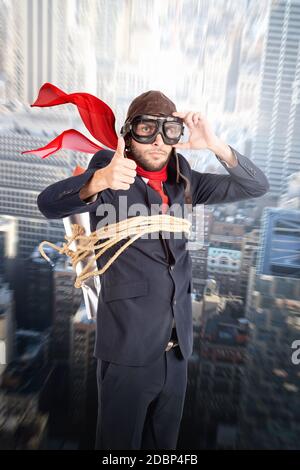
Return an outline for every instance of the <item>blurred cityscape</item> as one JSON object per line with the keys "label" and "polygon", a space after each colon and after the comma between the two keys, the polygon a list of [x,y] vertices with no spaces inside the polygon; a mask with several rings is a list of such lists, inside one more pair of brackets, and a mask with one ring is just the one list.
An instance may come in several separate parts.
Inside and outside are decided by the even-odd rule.
{"label": "blurred cityscape", "polygon": [[[48,81],[69,93],[83,91],[96,95],[114,110],[118,134],[132,98],[150,89],[159,89],[175,102],[178,110],[203,111],[221,138],[249,158],[266,173],[272,189],[264,196],[232,204],[205,206],[204,245],[191,251],[193,275],[192,295],[194,334],[194,350],[189,362],[188,385],[178,449],[300,449],[300,365],[292,361],[293,342],[300,339],[300,2],[296,0],[71,0],[0,0],[0,449],[93,449],[97,411],[96,361],[93,355],[95,323],[87,318],[81,289],[74,288],[75,274],[67,258],[50,249],[51,265],[41,257],[37,247],[41,241],[62,242],[65,234],[63,220],[47,220],[37,209],[36,197],[49,184],[70,177],[77,164],[87,168],[91,155],[63,150],[43,160],[32,154],[21,155],[22,151],[43,146],[65,129],[78,129],[93,141],[72,104],[47,109],[31,108],[41,86]],[[201,172],[227,173],[210,151],[181,151],[194,169]]]}

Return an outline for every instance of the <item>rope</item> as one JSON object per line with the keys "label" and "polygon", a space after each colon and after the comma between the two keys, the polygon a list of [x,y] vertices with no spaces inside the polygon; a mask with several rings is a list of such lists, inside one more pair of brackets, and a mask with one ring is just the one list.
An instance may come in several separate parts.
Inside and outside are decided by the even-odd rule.
{"label": "rope", "polygon": [[[151,233],[163,230],[171,232],[184,232],[190,235],[190,230],[191,222],[183,218],[174,217],[167,214],[161,214],[150,216],[138,216],[126,219],[117,223],[111,224],[93,232],[89,236],[85,235],[85,229],[80,225],[76,224],[72,224],[72,236],[64,235],[67,242],[60,247],[48,241],[44,241],[39,244],[39,250],[41,254],[47,261],[51,263],[50,259],[44,252],[43,246],[48,245],[59,252],[61,254],[65,254],[71,258],[73,269],[76,270],[76,265],[87,257],[92,257],[77,277],[74,286],[80,288],[84,280],[90,277],[103,274],[124,250],[140,237],[147,233]],[[131,237],[109,260],[102,269],[88,271],[99,257],[106,251],[121,240],[130,237]],[[79,242],[76,247],[76,251],[69,248],[69,245],[75,241]],[[98,240],[106,239],[104,243],[97,244]],[[100,250],[96,255],[95,250]]]}

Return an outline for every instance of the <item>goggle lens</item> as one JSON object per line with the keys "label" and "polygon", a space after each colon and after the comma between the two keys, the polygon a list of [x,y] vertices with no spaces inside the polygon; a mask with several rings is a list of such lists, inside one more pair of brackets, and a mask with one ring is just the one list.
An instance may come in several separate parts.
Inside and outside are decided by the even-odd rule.
{"label": "goggle lens", "polygon": [[155,121],[144,120],[139,122],[133,123],[133,129],[136,134],[141,137],[150,136],[154,135],[156,131],[157,127]]}
{"label": "goggle lens", "polygon": [[165,122],[163,127],[164,129],[165,134],[170,138],[179,138],[181,134],[182,128],[180,124],[175,122]]}
{"label": "goggle lens", "polygon": [[[143,120],[138,122],[133,123],[133,130],[135,134],[141,137],[150,137],[154,135],[158,129],[157,125],[157,121],[151,120]],[[182,126],[177,122],[165,122],[163,125],[163,129],[166,136],[172,139],[181,137]]]}

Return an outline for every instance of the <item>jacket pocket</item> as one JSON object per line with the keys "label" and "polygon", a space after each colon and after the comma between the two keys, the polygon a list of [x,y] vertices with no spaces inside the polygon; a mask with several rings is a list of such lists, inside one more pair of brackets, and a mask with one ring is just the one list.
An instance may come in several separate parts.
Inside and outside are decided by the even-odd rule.
{"label": "jacket pocket", "polygon": [[138,280],[133,282],[133,281],[121,283],[113,285],[109,285],[103,286],[103,298],[104,302],[109,302],[114,300],[123,299],[142,296],[147,295],[148,291],[148,282],[145,280]]}

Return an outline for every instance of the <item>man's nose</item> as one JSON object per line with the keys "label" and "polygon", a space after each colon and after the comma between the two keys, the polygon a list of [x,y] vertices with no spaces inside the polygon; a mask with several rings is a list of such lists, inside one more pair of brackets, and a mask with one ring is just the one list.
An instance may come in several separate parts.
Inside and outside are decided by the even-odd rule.
{"label": "man's nose", "polygon": [[159,135],[158,133],[154,142],[155,144],[160,145],[164,144],[164,142],[161,134],[159,132]]}

